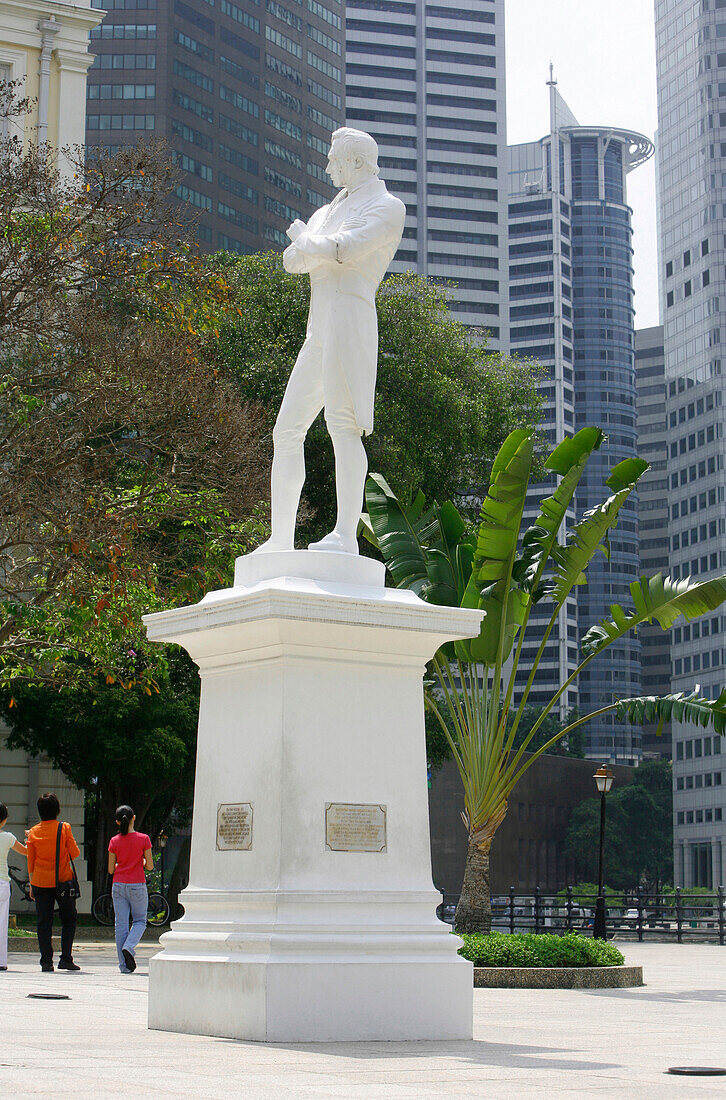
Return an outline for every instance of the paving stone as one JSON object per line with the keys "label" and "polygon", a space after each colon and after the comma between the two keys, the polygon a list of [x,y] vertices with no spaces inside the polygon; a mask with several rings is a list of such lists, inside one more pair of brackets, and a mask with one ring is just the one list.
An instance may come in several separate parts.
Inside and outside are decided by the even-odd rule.
{"label": "paving stone", "polygon": [[[723,1066],[726,1025],[726,949],[713,945],[622,944],[627,964],[643,966],[645,986],[626,989],[474,989],[475,1037],[472,1042],[266,1045],[146,1030],[148,959],[157,946],[141,944],[135,975],[120,974],[112,945],[80,946],[75,954],[83,972],[42,974],[35,957],[11,953],[8,971],[0,975],[5,1037],[0,1058],[0,1093],[17,1100],[52,1095],[75,1100],[110,1100],[130,1096],[160,1100],[227,1100],[231,1097],[258,1100],[353,1098],[360,1100],[432,1099],[527,1100],[560,1094],[579,1098],[624,1097],[648,1100],[725,1097],[724,1079],[668,1077],[667,1068],[682,1065]],[[67,1002],[27,999],[32,992],[68,993]]]}

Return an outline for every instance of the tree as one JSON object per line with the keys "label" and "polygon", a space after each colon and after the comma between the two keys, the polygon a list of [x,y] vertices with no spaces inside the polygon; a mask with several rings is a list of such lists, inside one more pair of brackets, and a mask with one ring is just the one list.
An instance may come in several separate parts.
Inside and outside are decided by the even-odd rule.
{"label": "tree", "polygon": [[137,815],[137,826],[155,838],[165,825],[175,805],[189,797],[193,786],[199,685],[197,670],[189,658],[177,647],[168,647],[167,662],[156,691],[147,692],[140,681],[124,688],[120,683],[70,686],[59,692],[53,685],[16,684],[12,709],[6,694],[0,709],[11,726],[9,746],[46,756],[95,801],[94,865],[91,869],[95,891],[105,888],[107,842],[115,830],[115,808],[121,803],[131,804]]}
{"label": "tree", "polygon": [[[99,884],[115,803],[131,800],[152,836],[187,801],[193,772],[198,680],[190,661],[172,647],[150,646],[141,621],[142,612],[201,597],[206,590],[229,581],[235,555],[249,550],[265,535],[269,453],[263,410],[241,402],[237,386],[212,357],[217,313],[230,305],[230,289],[220,271],[196,253],[191,241],[193,224],[172,197],[179,178],[163,145],[153,142],[125,149],[115,157],[98,151],[85,163],[82,150],[57,150],[0,140],[0,503],[0,705],[11,727],[11,743],[46,754],[87,792],[99,811],[95,879]],[[24,112],[12,85],[0,85],[0,115]]]}
{"label": "tree", "polygon": [[[646,761],[635,770],[632,784],[613,790],[607,798],[604,874],[610,886],[620,890],[634,890],[643,885],[655,890],[672,881],[673,867],[672,844],[672,769],[669,761]],[[600,804],[598,798],[584,800],[573,812],[567,833],[567,849],[576,862],[578,874],[594,877],[599,841]]]}
{"label": "tree", "polygon": [[[464,327],[449,316],[446,292],[414,274],[387,278],[378,292],[379,356],[374,432],[364,440],[372,469],[385,465],[391,483],[401,498],[407,500],[416,488],[456,496],[463,508],[475,516],[496,450],[513,427],[538,423],[540,403],[536,387],[539,368],[492,353],[476,343]],[[244,399],[268,409],[271,423],[278,410],[292,366],[305,337],[309,298],[309,280],[286,274],[277,253],[253,256],[226,256],[222,270],[234,289],[235,311],[226,311],[219,323],[218,361],[234,372]],[[299,536],[307,542],[326,533],[334,519],[335,491],[332,448],[321,416],[307,435],[305,499],[308,509],[299,526]]]}
{"label": "tree", "polygon": [[[409,507],[402,505],[381,475],[371,475],[366,486],[367,515],[362,522],[370,540],[379,548],[396,586],[411,589],[430,603],[478,608],[485,613],[477,637],[442,647],[434,657],[425,695],[427,707],[437,716],[461,774],[469,839],[465,876],[456,916],[457,931],[488,931],[491,926],[489,854],[493,837],[506,815],[508,797],[526,770],[552,745],[598,714],[613,713],[618,721],[661,723],[671,719],[694,723],[722,734],[726,728],[726,692],[711,702],[697,693],[615,700],[559,729],[533,752],[524,757],[549,714],[583,669],[611,644],[642,623],[655,621],[666,630],[682,615],[689,621],[721,605],[726,598],[726,576],[704,581],[674,581],[658,575],[631,583],[632,610],[611,606],[611,617],[591,627],[582,640],[582,660],[553,695],[516,748],[518,731],[547,641],[564,603],[576,585],[584,583],[587,566],[596,552],[609,553],[608,535],[647,464],[635,458],[617,464],[606,481],[612,495],[582,516],[562,546],[557,539],[589,458],[605,438],[598,428],[586,428],[559,443],[544,465],[561,479],[551,496],[541,501],[536,523],[522,534],[520,530],[535,451],[531,430],[512,431],[496,457],[478,528],[471,531],[451,502],[427,507],[421,492]],[[513,701],[522,648],[532,608],[543,600],[551,606],[551,614],[516,707]]]}
{"label": "tree", "polygon": [[80,152],[65,151],[77,178],[68,180],[54,168],[51,149],[0,142],[0,365],[0,680],[25,679],[88,667],[75,658],[95,652],[84,608],[94,607],[90,623],[118,612],[117,633],[122,644],[132,602],[123,595],[139,576],[152,585],[193,564],[182,553],[191,527],[213,535],[219,558],[236,543],[226,532],[252,518],[268,491],[269,448],[262,410],[241,401],[237,386],[212,359],[215,317],[229,302],[229,287],[219,271],[193,252],[183,215],[170,204],[177,177],[164,148],[156,143],[125,150],[113,158],[101,152],[85,165]]}
{"label": "tree", "polygon": [[[580,712],[574,707],[564,720],[560,720],[556,714],[549,713],[539,727],[534,737],[528,744],[528,751],[532,752],[544,745],[546,754],[584,758],[585,742],[584,727],[575,725]],[[427,760],[432,771],[436,771],[452,756],[450,740],[443,732],[439,718],[428,708],[425,716]],[[524,709],[516,734],[514,748],[519,748],[540,716],[542,709],[534,706],[528,706]],[[446,719],[450,737],[454,733],[452,722],[445,712],[440,712],[440,717]],[[567,727],[571,730],[564,738],[555,741],[555,734]]]}

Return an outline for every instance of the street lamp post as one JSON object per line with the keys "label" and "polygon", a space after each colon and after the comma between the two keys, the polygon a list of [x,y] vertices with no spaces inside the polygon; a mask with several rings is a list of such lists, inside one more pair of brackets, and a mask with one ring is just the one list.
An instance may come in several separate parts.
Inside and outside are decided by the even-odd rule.
{"label": "street lamp post", "polygon": [[607,765],[601,765],[593,777],[601,797],[600,822],[599,862],[598,875],[598,893],[594,918],[593,937],[599,939],[606,939],[606,913],[603,880],[604,857],[605,819],[605,809],[606,797],[612,786],[614,777]]}

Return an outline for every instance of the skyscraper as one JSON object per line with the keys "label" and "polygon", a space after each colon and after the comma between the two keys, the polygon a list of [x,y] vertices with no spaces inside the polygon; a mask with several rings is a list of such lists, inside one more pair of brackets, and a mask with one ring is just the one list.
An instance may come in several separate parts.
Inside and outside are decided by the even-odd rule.
{"label": "skyscraper", "polygon": [[92,33],[92,48],[99,54],[89,74],[86,144],[116,147],[134,142],[142,135],[166,138],[185,176],[177,195],[200,211],[199,240],[205,248],[250,252],[287,245],[286,228],[296,217],[305,217],[334,194],[325,170],[331,132],[343,123],[344,9],[339,0],[291,0],[289,7],[275,0],[177,0],[157,6],[157,0],[92,0],[95,6],[109,9],[101,25]]}
{"label": "skyscraper", "polygon": [[[669,574],[668,499],[668,445],[665,409],[666,405],[664,366],[663,327],[657,326],[635,331],[635,369],[636,373],[638,456],[649,463],[650,468],[638,482],[638,504],[640,571],[645,576]],[[671,660],[670,655],[670,632],[662,630],[657,623],[646,624],[638,628],[641,647],[641,690],[643,695],[663,695],[670,691]],[[671,723],[666,723],[658,734],[658,724],[645,725],[642,729],[642,745],[644,756],[671,758]]]}
{"label": "skyscraper", "polygon": [[382,171],[390,190],[406,202],[408,214],[402,243],[391,269],[394,273],[412,269],[437,281],[453,283],[451,309],[461,322],[488,331],[492,348],[507,347],[506,288],[506,150],[504,45],[504,0],[439,0],[434,4],[417,4],[409,0],[348,0],[346,19],[347,61],[346,118],[351,125],[366,128],[379,142]]}
{"label": "skyscraper", "polygon": [[[726,0],[655,0],[658,97],[658,161],[660,294],[664,341],[668,451],[668,488],[671,576],[701,580],[726,572],[726,507],[724,477],[723,341],[726,331]],[[726,845],[721,740],[693,727],[673,723],[675,882],[686,887],[718,885],[724,881]],[[724,613],[715,612],[691,623],[680,621],[672,630],[672,691],[690,691],[697,682],[710,697],[718,695],[725,683]]]}
{"label": "skyscraper", "polygon": [[[575,503],[578,515],[600,503],[609,491],[604,483],[613,465],[636,454],[633,284],[631,212],[626,199],[626,175],[654,152],[651,142],[642,135],[609,126],[581,127],[550,78],[550,133],[540,140],[509,148],[509,223],[510,345],[515,354],[537,358],[545,368],[545,432],[551,444],[589,424],[603,428],[608,439],[593,456],[579,486]],[[608,614],[610,603],[625,601],[638,570],[636,501],[632,499],[625,504],[610,542],[611,556],[595,555],[589,568],[587,585],[578,587],[550,636],[538,680],[543,686],[529,696],[532,704],[542,705],[578,663],[578,641],[590,626]],[[583,715],[621,696],[640,693],[639,641],[628,637],[608,651],[608,657],[593,661],[579,678],[579,692],[574,685],[562,696],[562,712],[577,704]],[[633,763],[640,758],[640,735],[636,726],[617,725],[609,714],[586,725],[587,755],[612,762]],[[548,616],[544,602],[532,624],[543,632]],[[551,493],[552,481],[535,486],[536,498]]]}

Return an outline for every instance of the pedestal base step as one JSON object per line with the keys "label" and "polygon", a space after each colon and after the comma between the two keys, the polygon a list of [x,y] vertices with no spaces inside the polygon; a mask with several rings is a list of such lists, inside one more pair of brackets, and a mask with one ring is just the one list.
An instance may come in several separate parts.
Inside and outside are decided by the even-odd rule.
{"label": "pedestal base step", "polygon": [[149,1025],[151,1029],[265,1042],[454,1040],[472,1038],[472,966],[461,958],[439,963],[410,961],[350,962],[309,961],[250,962],[224,957],[170,955],[168,950],[150,961]]}

